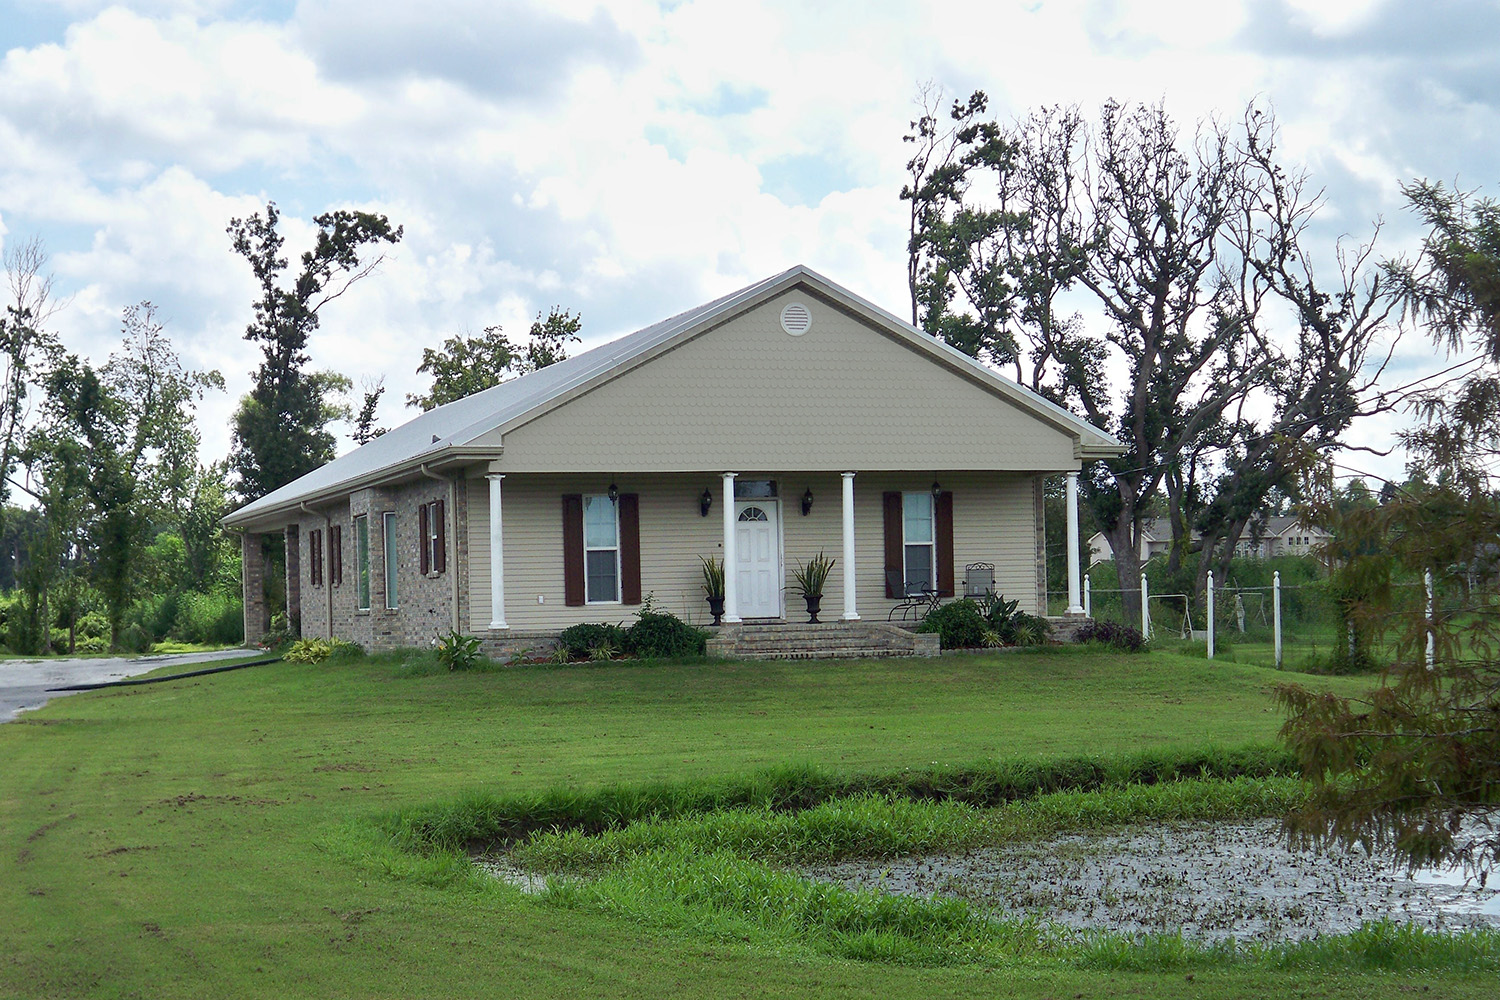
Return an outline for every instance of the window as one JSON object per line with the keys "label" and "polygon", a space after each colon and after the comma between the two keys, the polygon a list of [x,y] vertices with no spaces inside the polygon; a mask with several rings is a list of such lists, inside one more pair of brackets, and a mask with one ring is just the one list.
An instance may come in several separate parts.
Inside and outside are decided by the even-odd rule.
{"label": "window", "polygon": [[904,559],[903,580],[907,593],[935,590],[935,540],[933,495],[929,492],[909,492],[902,494],[902,503]]}
{"label": "window", "polygon": [[616,502],[606,495],[588,495],[583,498],[583,526],[585,585],[585,601],[589,604],[619,602],[620,563],[618,510]]}
{"label": "window", "polygon": [[342,586],[342,525],[332,525],[330,530],[329,553],[329,578],[332,586]]}
{"label": "window", "polygon": [[396,513],[387,511],[383,513],[383,532],[385,587],[385,608],[390,609],[398,609],[397,574],[398,563],[396,537]]}
{"label": "window", "polygon": [[357,606],[359,610],[369,611],[371,607],[369,532],[368,527],[368,518],[365,514],[354,518],[356,555],[357,593]]}
{"label": "window", "polygon": [[322,586],[323,578],[322,541],[323,531],[314,529],[308,532],[308,547],[309,579],[312,586]]}
{"label": "window", "polygon": [[419,533],[419,564],[422,575],[441,573],[446,570],[445,519],[444,503],[441,499],[419,506],[418,511]]}

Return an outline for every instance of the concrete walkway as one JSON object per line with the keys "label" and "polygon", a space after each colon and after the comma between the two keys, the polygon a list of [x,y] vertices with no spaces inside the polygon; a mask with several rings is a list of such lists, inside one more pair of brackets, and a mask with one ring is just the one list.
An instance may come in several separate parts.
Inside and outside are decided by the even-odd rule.
{"label": "concrete walkway", "polygon": [[0,723],[13,721],[21,711],[38,708],[53,698],[60,697],[63,693],[49,693],[48,689],[71,685],[97,683],[123,679],[152,671],[164,666],[195,664],[246,657],[254,654],[256,650],[234,649],[210,652],[132,657],[67,658],[41,660],[0,660]]}

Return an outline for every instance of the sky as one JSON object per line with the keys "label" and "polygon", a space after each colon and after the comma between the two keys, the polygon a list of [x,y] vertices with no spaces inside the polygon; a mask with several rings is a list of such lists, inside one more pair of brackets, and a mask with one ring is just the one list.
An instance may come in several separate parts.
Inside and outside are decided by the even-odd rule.
{"label": "sky", "polygon": [[[1207,118],[1235,119],[1253,99],[1275,109],[1286,159],[1327,192],[1315,233],[1329,251],[1340,236],[1366,240],[1378,218],[1382,254],[1412,253],[1422,232],[1404,207],[1399,185],[1421,176],[1495,192],[1494,135],[1500,134],[1500,3],[1249,0],[1245,2],[675,2],[306,0],[299,2],[0,0],[0,246],[42,237],[65,305],[52,322],[69,349],[102,362],[119,341],[122,309],[150,299],[190,367],[220,369],[229,387],[200,404],[205,461],[228,452],[230,415],[260,356],[243,336],[256,290],[246,263],[232,253],[225,226],[276,201],[291,252],[310,245],[313,215],[342,207],[384,213],[406,233],[376,274],[328,307],[310,346],[313,367],[386,383],[381,423],[408,420],[405,394],[426,388],[415,372],[424,348],[498,324],[515,337],[556,304],[582,315],[585,346],[610,339],[801,262],[900,316],[910,314],[905,279],[904,135],[925,82],[958,96],[983,88],[1001,119],[1044,105],[1161,102],[1186,129]],[[1448,363],[1417,335],[1400,343],[1386,383],[1401,385]],[[1349,455],[1346,467],[1399,477],[1402,456]],[[1386,416],[1359,428],[1359,441],[1384,448],[1401,419]]]}

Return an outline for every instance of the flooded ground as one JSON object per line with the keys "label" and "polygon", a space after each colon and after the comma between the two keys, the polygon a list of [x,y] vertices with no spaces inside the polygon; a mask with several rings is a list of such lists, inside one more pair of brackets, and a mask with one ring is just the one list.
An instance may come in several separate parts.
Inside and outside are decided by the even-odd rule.
{"label": "flooded ground", "polygon": [[960,897],[993,916],[1032,917],[1067,927],[1132,933],[1177,932],[1196,940],[1284,941],[1353,930],[1363,922],[1384,919],[1448,930],[1500,925],[1500,890],[1466,883],[1462,871],[1422,870],[1412,879],[1387,860],[1368,857],[1363,851],[1293,852],[1278,842],[1275,819],[1242,823],[1176,824],[1131,828],[1109,834],[1077,834],[954,855],[871,862],[851,862],[801,869],[808,876],[860,889],[873,888],[907,895]]}

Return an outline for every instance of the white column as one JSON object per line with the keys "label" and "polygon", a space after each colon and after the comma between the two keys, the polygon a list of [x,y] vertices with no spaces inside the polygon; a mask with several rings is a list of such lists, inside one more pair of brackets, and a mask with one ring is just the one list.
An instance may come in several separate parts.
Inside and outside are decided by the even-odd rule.
{"label": "white column", "polygon": [[1273,573],[1273,633],[1275,667],[1281,670],[1283,657],[1282,650],[1281,590],[1281,584],[1279,570]]}
{"label": "white column", "polygon": [[743,621],[738,614],[737,591],[736,522],[734,483],[737,473],[725,472],[722,477],[723,487],[723,542],[725,577],[725,612],[722,619],[724,623],[739,623]]}
{"label": "white column", "polygon": [[842,477],[842,526],[843,548],[843,595],[844,609],[841,620],[850,621],[860,620],[856,608],[856,572],[854,522],[854,472],[843,472]]}
{"label": "white column", "polygon": [[1207,659],[1211,660],[1214,658],[1215,624],[1214,618],[1215,614],[1214,575],[1210,570],[1207,574],[1207,618],[1206,627],[1207,649]]}
{"label": "white column", "polygon": [[1141,633],[1144,638],[1150,641],[1152,628],[1149,612],[1149,586],[1146,575],[1142,573],[1140,577],[1141,623]]}
{"label": "white column", "polygon": [[1091,577],[1085,576],[1083,580],[1083,603],[1084,613],[1086,617],[1091,617]]}
{"label": "white column", "polygon": [[1078,472],[1068,472],[1066,478],[1067,554],[1068,594],[1068,604],[1067,613],[1071,615],[1082,615],[1084,611],[1081,601],[1079,551],[1078,494]]}
{"label": "white column", "polygon": [[508,630],[504,609],[504,574],[502,516],[502,486],[503,474],[488,474],[489,485],[490,576],[492,613],[489,628],[493,630]]}

